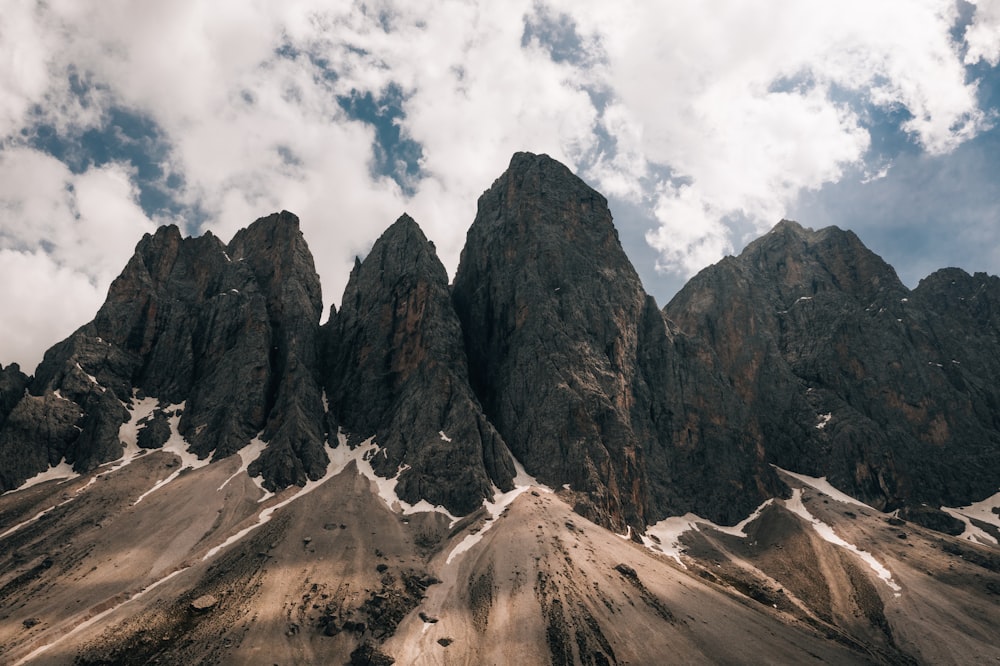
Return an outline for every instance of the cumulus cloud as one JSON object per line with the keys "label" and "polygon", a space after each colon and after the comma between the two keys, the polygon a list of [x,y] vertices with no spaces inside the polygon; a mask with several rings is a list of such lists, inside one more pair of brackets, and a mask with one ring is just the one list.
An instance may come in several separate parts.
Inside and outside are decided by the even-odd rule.
{"label": "cumulus cloud", "polygon": [[[639,152],[648,164],[670,166],[674,182],[657,182],[649,192],[659,225],[647,234],[648,241],[661,252],[660,267],[691,274],[744,240],[733,233],[732,219],[748,220],[756,233],[776,223],[800,193],[840,179],[846,170],[863,165],[871,140],[863,119],[865,108],[905,109],[910,117],[901,128],[929,153],[943,154],[983,129],[987,120],[977,104],[975,83],[966,83],[958,45],[949,36],[958,14],[953,2],[921,1],[851,2],[818,4],[788,1],[769,4],[766,12],[754,5],[732,1],[708,3],[593,3],[586,7],[568,0],[561,5],[604,52],[604,82],[628,111],[629,122],[607,123],[608,131],[631,151]],[[612,167],[591,171],[615,191],[621,189]],[[634,137],[643,137],[637,149]]]}
{"label": "cumulus cloud", "polygon": [[[381,231],[405,209],[418,220],[453,271],[479,194],[500,173],[515,150],[546,152],[577,170],[613,199],[647,212],[647,241],[657,250],[661,270],[689,274],[737,247],[748,230],[762,230],[777,221],[802,192],[885,166],[870,164],[869,112],[873,110],[900,112],[903,132],[926,153],[942,154],[974,136],[991,120],[977,105],[975,81],[966,81],[965,64],[1000,58],[996,0],[980,0],[962,43],[954,41],[957,6],[949,0],[817,3],[779,0],[764,10],[744,2],[676,3],[522,0],[500,3],[459,0],[288,1],[280,3],[188,0],[160,3],[13,0],[0,29],[0,201],[0,248],[37,270],[52,269],[52,286],[79,275],[100,293],[141,233],[162,220],[137,205],[135,167],[119,159],[73,171],[23,138],[40,122],[72,137],[105,124],[116,107],[150,120],[168,147],[160,168],[180,209],[198,212],[185,226],[191,234],[210,229],[225,239],[260,215],[283,208],[297,212],[317,261],[327,303],[339,300],[354,254],[364,254]],[[402,165],[386,168],[374,125],[343,102],[352,98],[390,105],[399,138],[417,147]],[[0,308],[22,296],[0,292]],[[0,358],[18,358],[2,347]]]}
{"label": "cumulus cloud", "polygon": [[992,66],[1000,65],[1000,0],[971,0],[975,6],[973,20],[966,29],[964,37],[968,47],[964,60],[965,64],[975,64],[981,61],[986,61]]}

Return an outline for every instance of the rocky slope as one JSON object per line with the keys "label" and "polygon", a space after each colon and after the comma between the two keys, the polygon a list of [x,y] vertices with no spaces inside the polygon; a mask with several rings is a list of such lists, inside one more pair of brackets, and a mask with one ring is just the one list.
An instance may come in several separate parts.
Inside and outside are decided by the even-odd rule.
{"label": "rocky slope", "polygon": [[860,243],[854,234],[832,227],[815,232],[785,220],[742,252],[700,272],[664,309],[681,328],[699,333],[717,354],[741,399],[748,405],[770,463],[818,476],[829,476],[836,486],[884,510],[925,503],[936,506],[965,504],[995,492],[1000,461],[998,334],[996,305],[1000,302],[1000,281],[982,274],[970,276],[955,268],[933,274],[911,292],[901,284],[892,268]]}
{"label": "rocky slope", "polygon": [[357,261],[339,308],[321,328],[320,285],[296,217],[286,212],[259,219],[226,244],[212,235],[185,239],[175,226],[144,236],[95,319],[49,350],[31,378],[14,365],[0,369],[0,657],[2,663],[537,663],[570,664],[658,663],[667,654],[684,663],[979,663],[996,660],[1000,572],[1000,278],[945,268],[910,290],[849,231],[807,229],[786,220],[743,252],[701,272],[661,312],[623,253],[604,198],[549,157],[520,153],[481,199],[453,285],[417,223],[405,214]]}
{"label": "rocky slope", "polygon": [[180,414],[179,430],[198,457],[224,458],[244,447],[260,433],[270,444],[257,465],[270,487],[283,487],[317,477],[325,467],[323,416],[318,373],[318,321],[322,305],[318,278],[294,214],[282,213],[258,220],[226,246],[210,233],[200,238],[182,238],[177,226],[164,227],[142,239],[124,271],[111,285],[107,299],[94,320],[48,351],[30,383],[29,391],[10,413],[0,433],[0,488],[9,489],[64,459],[81,473],[123,456],[119,432],[134,396],[154,396],[161,404],[148,419],[157,435],[143,438],[144,447],[157,448],[166,442],[163,426],[169,415]]}

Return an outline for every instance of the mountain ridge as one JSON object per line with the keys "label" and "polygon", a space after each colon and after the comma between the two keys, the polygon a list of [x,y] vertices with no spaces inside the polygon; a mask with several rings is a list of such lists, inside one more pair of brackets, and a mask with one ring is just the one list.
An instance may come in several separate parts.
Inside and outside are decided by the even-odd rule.
{"label": "mountain ridge", "polygon": [[548,156],[520,153],[481,198],[453,284],[417,222],[403,213],[354,266],[340,305],[321,326],[320,284],[297,218],[287,211],[260,218],[225,243],[212,235],[184,239],[176,226],[143,237],[94,319],[48,351],[33,378],[14,365],[0,368],[0,658],[11,664],[198,663],[523,663],[588,665],[661,662],[667,655],[686,663],[954,663],[998,660],[996,598],[1000,591],[1000,278],[943,268],[911,290],[851,232],[783,221],[740,253],[700,272],[662,310],[643,287],[622,249],[605,198]]}
{"label": "mountain ridge", "polygon": [[[175,225],[144,237],[94,320],[51,349],[31,379],[8,367],[0,425],[0,486],[6,491],[63,459],[82,473],[120,456],[117,435],[135,391],[181,408],[180,431],[200,458],[224,459],[258,436],[268,445],[249,469],[270,491],[320,478],[328,458],[322,447],[343,427],[355,444],[374,435],[384,453],[375,466],[411,502],[430,498],[463,515],[512,482],[515,456],[531,474],[554,487],[567,486],[581,514],[624,533],[688,511],[733,524],[765,499],[787,493],[770,465],[826,476],[858,496],[889,510],[925,500],[953,505],[982,498],[997,482],[985,471],[962,476],[959,466],[1000,464],[996,415],[1000,392],[985,377],[950,367],[939,373],[913,365],[959,329],[940,325],[945,320],[987,328],[983,343],[997,345],[1000,281],[942,270],[911,291],[853,233],[830,227],[817,232],[785,219],[739,254],[703,270],[661,310],[647,294],[620,245],[605,198],[548,156],[516,153],[507,171],[482,196],[453,285],[416,222],[404,214],[354,268],[341,305],[320,328],[320,285],[296,216],[285,212],[260,219],[225,244],[214,235],[184,239]],[[963,444],[941,483],[911,471],[931,454],[911,455],[886,443],[908,430],[908,448],[940,446],[951,424],[987,445]],[[939,303],[904,332],[876,330],[869,313],[894,314]],[[939,406],[931,396],[878,395],[904,379],[911,388],[934,381],[946,404]],[[859,373],[859,362],[898,366],[876,392]],[[147,447],[163,444],[165,416],[157,409],[142,440]],[[946,292],[959,282],[970,291],[972,309],[957,307]],[[867,336],[859,353],[844,351],[856,329]],[[879,334],[895,346],[870,360]],[[425,396],[443,392],[453,401],[432,407]],[[48,442],[45,452],[23,450],[33,440]],[[26,383],[32,401],[15,399]],[[851,417],[846,432],[838,409]],[[447,429],[463,433],[457,443]]]}

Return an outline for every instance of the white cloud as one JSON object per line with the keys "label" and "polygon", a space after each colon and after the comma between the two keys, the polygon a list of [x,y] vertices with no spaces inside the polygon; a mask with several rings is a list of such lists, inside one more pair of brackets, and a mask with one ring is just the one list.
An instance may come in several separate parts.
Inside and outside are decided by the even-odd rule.
{"label": "white cloud", "polygon": [[968,47],[964,60],[965,64],[975,64],[983,60],[994,66],[1000,65],[1000,0],[971,0],[976,7],[971,24],[967,27],[964,37]]}
{"label": "white cloud", "polygon": [[0,284],[6,285],[3,296],[3,315],[0,319],[0,338],[4,357],[2,365],[18,361],[23,372],[31,374],[47,347],[68,335],[79,326],[92,318],[103,301],[106,291],[96,286],[88,275],[59,264],[43,251],[23,252],[0,248]]}
{"label": "white cloud", "polygon": [[0,151],[0,278],[3,316],[0,334],[4,364],[16,360],[30,373],[46,348],[93,317],[111,282],[130,257],[137,241],[144,233],[153,231],[156,225],[139,209],[129,170],[114,163],[75,174],[55,158],[25,147]]}
{"label": "white cloud", "polygon": [[[661,267],[690,274],[733,249],[736,238],[726,219],[748,219],[758,232],[776,223],[800,193],[840,179],[847,168],[862,165],[870,139],[858,111],[867,103],[884,109],[905,108],[914,116],[903,128],[929,152],[942,154],[981,130],[985,117],[977,107],[975,85],[964,83],[965,72],[949,32],[958,15],[953,2],[943,0],[827,3],[771,2],[765,12],[757,5],[732,1],[705,3],[578,3],[559,3],[605,51],[604,82],[629,113],[630,123],[605,123],[613,136],[652,165],[668,166],[680,183],[659,183],[652,194],[659,226],[646,237],[661,254]],[[623,190],[614,168],[592,170],[611,191]],[[635,135],[643,138],[637,149]]]}
{"label": "white cloud", "polygon": [[[13,0],[0,29],[0,185],[2,246],[36,258],[44,249],[55,266],[103,286],[151,223],[137,207],[133,173],[117,163],[74,175],[56,160],[19,146],[19,132],[32,105],[41,105],[47,122],[59,128],[93,127],[113,104],[154,119],[172,148],[164,167],[185,180],[174,196],[208,214],[205,226],[225,239],[257,217],[285,207],[297,213],[314,254],[328,304],[340,298],[354,253],[363,253],[388,224],[406,209],[421,224],[451,271],[455,268],[477,197],[501,172],[516,149],[547,153],[585,174],[603,192],[649,210],[649,239],[665,270],[692,273],[742,242],[734,227],[764,229],[778,220],[801,192],[869,169],[865,106],[908,110],[913,118],[902,128],[929,153],[945,153],[980,131],[987,117],[977,108],[975,83],[965,83],[962,48],[949,35],[958,13],[952,0],[896,0],[819,3],[777,0],[766,7],[730,0],[709,3],[576,0],[481,2],[458,0],[291,0],[280,3],[187,0],[159,3]],[[390,85],[404,94],[401,134],[422,147],[421,177],[408,195],[389,177],[369,174],[375,131],[342,110],[336,96],[370,93],[377,101]],[[995,0],[978,0],[964,60],[995,62],[999,53]],[[536,34],[523,46],[526,16],[558,20],[579,33],[578,56],[553,62],[545,43],[545,21],[535,21]],[[82,102],[66,82],[71,71],[91,86]],[[2,291],[0,306],[20,298]]]}

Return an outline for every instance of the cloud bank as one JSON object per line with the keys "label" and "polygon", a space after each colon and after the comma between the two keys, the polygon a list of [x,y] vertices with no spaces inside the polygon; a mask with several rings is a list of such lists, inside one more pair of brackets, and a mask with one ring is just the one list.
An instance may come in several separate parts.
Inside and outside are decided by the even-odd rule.
{"label": "cloud bank", "polygon": [[647,216],[645,240],[655,249],[660,271],[688,276],[778,221],[803,193],[849,178],[876,178],[893,160],[873,143],[873,126],[888,117],[909,147],[931,156],[946,154],[991,127],[994,113],[981,107],[971,66],[996,66],[1000,57],[1000,2],[984,0],[971,4],[932,0],[827,3],[771,2],[766,9],[733,0],[688,3],[428,0],[257,3],[183,0],[164,3],[11,0],[0,24],[0,303],[0,360],[34,367],[43,349],[91,317],[141,234],[175,221],[192,234],[210,229],[224,239],[259,216],[284,208],[297,213],[318,264],[328,304],[340,298],[354,254],[364,254],[381,231],[405,209],[421,224],[451,271],[456,267],[477,196],[500,173],[515,150],[546,152],[568,164],[604,193]]}

